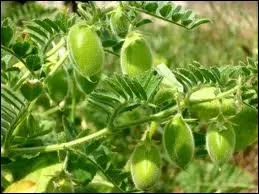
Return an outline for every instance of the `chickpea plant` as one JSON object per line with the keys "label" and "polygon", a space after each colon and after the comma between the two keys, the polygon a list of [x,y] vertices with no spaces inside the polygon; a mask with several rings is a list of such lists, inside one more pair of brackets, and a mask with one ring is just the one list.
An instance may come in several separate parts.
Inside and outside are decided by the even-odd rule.
{"label": "chickpea plant", "polygon": [[[154,52],[150,46],[147,33],[140,30],[139,26],[151,24],[155,18],[174,26],[184,28],[195,34],[194,29],[211,21],[200,17],[192,11],[168,2],[145,2],[131,1],[122,2],[111,8],[98,8],[94,2],[78,3],[76,14],[58,10],[50,12],[51,17],[38,17],[37,19],[8,17],[3,20],[1,26],[1,159],[1,187],[3,192],[78,192],[105,191],[123,192],[146,191],[154,188],[162,175],[162,165],[171,165],[183,171],[201,154],[196,150],[203,150],[206,154],[205,160],[209,159],[219,169],[231,160],[234,153],[241,151],[256,141],[258,132],[257,89],[257,62],[251,58],[234,66],[207,67],[195,61],[183,68],[170,69],[166,64],[154,64],[153,56]],[[119,72],[108,72],[106,68],[106,58],[109,55],[116,57],[120,61]],[[131,137],[134,147],[120,146]],[[206,140],[201,143],[196,140],[197,134]],[[123,159],[123,148],[127,150],[127,160]],[[133,134],[136,128],[142,137]]]}

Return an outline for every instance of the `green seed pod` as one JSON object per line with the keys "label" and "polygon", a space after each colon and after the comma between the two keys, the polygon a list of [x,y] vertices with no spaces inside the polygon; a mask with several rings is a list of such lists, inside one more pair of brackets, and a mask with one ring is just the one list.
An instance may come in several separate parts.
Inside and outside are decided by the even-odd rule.
{"label": "green seed pod", "polygon": [[110,25],[112,30],[114,34],[122,38],[126,36],[130,23],[126,15],[124,14],[122,9],[121,6],[117,6],[119,7],[111,14],[110,21]]}
{"label": "green seed pod", "polygon": [[194,155],[194,150],[195,146],[194,139],[192,132],[188,125],[186,124],[181,115],[181,114],[178,113],[166,126],[164,130],[163,137],[163,146],[166,153],[169,157],[172,162],[179,167],[184,169],[190,162],[192,159]]}
{"label": "green seed pod", "polygon": [[4,193],[35,193],[37,190],[37,186],[36,182],[34,182],[30,180],[21,180],[13,183],[5,189]]}
{"label": "green seed pod", "polygon": [[205,87],[191,94],[189,100],[189,110],[191,114],[191,115],[201,120],[208,120],[212,118],[217,116],[220,112],[220,107],[224,115],[234,115],[236,112],[235,104],[234,103],[234,99],[231,98],[227,99],[222,99],[222,101],[218,100],[214,100],[206,102],[197,103],[198,100],[203,100],[216,97],[215,93],[216,89],[215,87]]}
{"label": "green seed pod", "polygon": [[234,123],[233,127],[235,131],[236,137],[236,142],[235,151],[240,151],[244,149],[256,141],[258,137],[258,111],[253,108],[245,104],[243,104],[242,110],[230,121]]}
{"label": "green seed pod", "polygon": [[41,82],[39,80],[35,79],[33,80],[29,80],[24,83],[21,87],[20,90],[23,95],[27,100],[31,101],[38,97],[41,94],[42,90],[43,87]]}
{"label": "green seed pod", "polygon": [[98,73],[103,69],[104,59],[104,52],[100,38],[99,38],[97,33],[90,27],[85,24],[77,24],[72,27],[71,28],[68,34],[67,42],[67,46],[69,50],[69,55],[71,60],[75,65],[77,70],[83,75],[87,77],[93,76],[94,74]]}
{"label": "green seed pod", "polygon": [[47,85],[48,93],[53,100],[57,102],[59,102],[63,100],[64,99],[68,92],[68,76],[66,72],[63,68],[58,69],[53,75],[48,76],[46,80]]}
{"label": "green seed pod", "polygon": [[136,32],[130,32],[127,36],[121,50],[121,68],[123,73],[128,75],[133,76],[140,74],[146,71],[152,67],[153,59],[151,50],[148,44],[142,35]]}
{"label": "green seed pod", "polygon": [[101,73],[96,74],[92,76],[89,78],[82,75],[76,71],[74,71],[75,80],[76,84],[79,89],[80,90],[86,94],[88,94],[92,92],[98,84],[100,79],[101,79]]}
{"label": "green seed pod", "polygon": [[137,146],[134,151],[131,157],[131,173],[133,181],[137,189],[143,190],[147,190],[151,188],[156,182],[160,176],[160,166],[161,162],[159,150],[153,145],[146,142]]}
{"label": "green seed pod", "polygon": [[154,103],[158,105],[161,105],[167,102],[170,102],[174,101],[175,94],[175,90],[174,90],[170,88],[161,88],[157,93],[154,98]]}
{"label": "green seed pod", "polygon": [[235,147],[235,133],[233,129],[231,127],[225,130],[221,130],[221,131],[214,126],[210,126],[207,132],[206,137],[206,148],[210,157],[212,161],[218,165],[221,165],[227,162],[232,158]]}

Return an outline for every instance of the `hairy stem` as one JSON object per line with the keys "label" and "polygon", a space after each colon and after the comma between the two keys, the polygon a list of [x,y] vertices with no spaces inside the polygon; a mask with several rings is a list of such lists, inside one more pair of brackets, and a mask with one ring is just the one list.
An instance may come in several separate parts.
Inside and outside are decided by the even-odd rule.
{"label": "hairy stem", "polygon": [[115,55],[116,57],[120,57],[120,55],[110,50],[106,49],[104,49],[105,52]]}
{"label": "hairy stem", "polygon": [[[90,135],[68,142],[60,144],[58,144],[43,146],[23,148],[9,148],[8,153],[21,153],[40,152],[49,152],[67,149],[68,148],[80,145],[92,140],[108,134],[109,133],[109,129],[108,128],[104,128],[104,129]],[[115,127],[116,130],[125,128],[129,127],[154,120],[155,121],[159,120],[164,119],[171,116],[171,115],[177,111],[177,107],[175,106],[173,107],[155,114],[145,118],[135,121],[134,121]]]}
{"label": "hairy stem", "polygon": [[220,99],[227,96],[231,94],[240,88],[240,85],[238,85],[233,88],[225,92],[221,93],[215,97],[206,99],[192,101],[192,103],[198,103],[207,102],[215,100]]}
{"label": "hairy stem", "polygon": [[27,70],[24,74],[18,81],[14,87],[14,90],[20,89],[19,88],[29,76],[30,74],[29,70],[28,72]]}
{"label": "hairy stem", "polygon": [[156,18],[163,20],[167,22],[172,23],[179,26],[186,28],[184,29],[189,29],[187,27],[181,24],[170,20],[157,15],[146,11],[145,10],[134,7],[130,7],[132,8],[139,12],[141,12]]}
{"label": "hairy stem", "polygon": [[64,63],[68,56],[68,52],[66,52],[62,58],[58,61],[54,67],[53,67],[48,75],[50,76],[54,74],[59,67]]}
{"label": "hairy stem", "polygon": [[176,106],[173,107],[168,109],[152,115],[146,117],[135,121],[130,121],[132,122],[125,123],[121,125],[115,126],[116,129],[121,129],[130,127],[144,123],[151,121],[158,121],[171,116],[173,114],[178,110],[178,107]]}
{"label": "hairy stem", "polygon": [[65,39],[64,41],[63,37],[59,43],[54,46],[56,47],[54,47],[47,53],[46,54],[46,58],[50,57],[51,56],[57,52],[65,43]]}
{"label": "hairy stem", "polygon": [[43,146],[32,147],[24,148],[10,148],[8,151],[8,153],[23,153],[46,152],[50,152],[62,150],[72,147],[80,145],[85,143],[89,141],[94,139],[99,138],[108,134],[109,132],[108,128],[104,128],[104,129],[92,134],[69,142],[58,144]]}
{"label": "hairy stem", "polygon": [[5,137],[5,139],[2,147],[1,148],[1,154],[6,155],[8,153],[10,144],[11,144],[12,138],[14,137],[13,134],[16,134],[18,131],[19,127],[22,123],[32,108],[35,103],[36,103],[36,99],[31,102],[31,103],[26,106],[28,107],[25,107],[26,111],[22,112],[23,113],[19,115],[19,119],[14,122],[12,128],[9,129]]}
{"label": "hairy stem", "polygon": [[60,110],[60,106],[59,105],[55,106],[42,113],[39,113],[35,115],[39,115],[43,117],[51,114],[56,112],[56,111]]}

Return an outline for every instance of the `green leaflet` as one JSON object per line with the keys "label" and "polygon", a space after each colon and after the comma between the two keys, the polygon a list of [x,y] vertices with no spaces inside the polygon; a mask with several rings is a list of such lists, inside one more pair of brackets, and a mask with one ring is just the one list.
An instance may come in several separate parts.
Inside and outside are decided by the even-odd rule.
{"label": "green leaflet", "polygon": [[230,120],[234,123],[233,127],[236,135],[236,142],[235,151],[240,151],[244,149],[249,145],[250,145],[255,142],[258,137],[258,111],[255,109],[245,104],[243,104],[242,110],[233,118]]}

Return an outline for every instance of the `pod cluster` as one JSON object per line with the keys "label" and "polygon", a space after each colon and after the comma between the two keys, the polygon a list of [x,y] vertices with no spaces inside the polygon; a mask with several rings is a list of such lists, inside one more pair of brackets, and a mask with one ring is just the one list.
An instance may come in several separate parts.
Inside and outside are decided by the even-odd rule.
{"label": "pod cluster", "polygon": [[209,101],[200,101],[210,99],[216,97],[217,93],[217,89],[214,87],[205,87],[196,91],[191,94],[188,100],[189,104],[189,109],[190,113],[193,117],[197,118],[201,121],[208,122],[210,119],[215,118],[221,113],[225,116],[231,116],[230,120],[234,125],[227,125],[227,126],[211,124],[208,127],[206,134],[206,148],[209,155],[212,161],[216,164],[221,165],[229,161],[232,157],[235,151],[239,151],[243,149],[255,141],[258,134],[258,114],[256,110],[249,106],[245,104],[242,105],[242,109],[239,113],[235,103],[234,97],[227,97],[220,99],[216,99]]}

